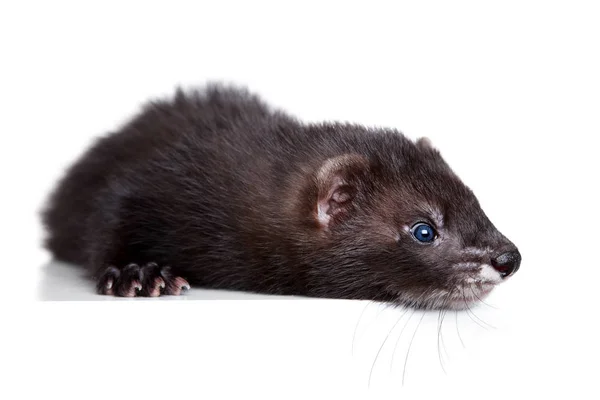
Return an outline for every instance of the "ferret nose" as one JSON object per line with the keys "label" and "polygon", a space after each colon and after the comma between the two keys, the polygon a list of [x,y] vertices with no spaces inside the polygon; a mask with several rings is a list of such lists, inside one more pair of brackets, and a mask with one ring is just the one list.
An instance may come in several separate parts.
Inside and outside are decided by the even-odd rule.
{"label": "ferret nose", "polygon": [[506,278],[514,274],[519,268],[521,261],[521,257],[520,253],[516,250],[500,254],[499,256],[495,257],[491,260],[492,265],[500,274],[502,278]]}

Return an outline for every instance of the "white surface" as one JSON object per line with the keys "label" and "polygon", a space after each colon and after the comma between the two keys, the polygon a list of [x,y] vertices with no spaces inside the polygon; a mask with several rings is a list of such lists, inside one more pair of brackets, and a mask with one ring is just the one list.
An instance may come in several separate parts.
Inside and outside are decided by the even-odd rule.
{"label": "white surface", "polygon": [[38,289],[37,298],[43,301],[151,301],[174,300],[257,300],[290,299],[292,296],[273,296],[250,293],[230,291],[193,288],[180,296],[164,296],[160,298],[127,298],[95,294],[94,283],[89,277],[84,269],[78,266],[62,262],[52,261],[41,268],[41,276]]}
{"label": "white surface", "polygon": [[[209,398],[464,398],[600,398],[597,383],[600,332],[597,327],[599,266],[597,251],[600,108],[600,15],[597,2],[569,1],[440,2],[330,3],[188,2],[24,2],[0,4],[0,135],[3,289],[0,389],[9,393],[1,398]],[[212,78],[247,84],[274,104],[306,120],[347,120],[365,124],[397,127],[411,137],[429,136],[462,179],[473,188],[490,219],[522,250],[523,264],[516,276],[493,293],[489,301],[499,309],[482,306],[475,313],[497,329],[484,330],[463,313],[457,321],[466,349],[459,342],[451,313],[444,320],[444,375],[438,357],[436,314],[425,315],[414,340],[407,363],[405,385],[401,385],[405,356],[420,315],[415,313],[400,338],[390,373],[394,345],[407,318],[400,320],[381,349],[368,390],[367,385],[375,356],[402,311],[371,305],[361,302],[314,300],[243,301],[249,296],[233,294],[237,301],[193,300],[229,294],[198,291],[183,300],[83,301],[33,302],[45,285],[48,294],[82,300],[88,296],[73,269],[48,268],[48,255],[39,246],[42,234],[36,212],[62,172],[96,136],[115,128],[151,96],[171,93],[175,84],[201,84]],[[359,324],[353,356],[351,337]]]}
{"label": "white surface", "polygon": [[[135,358],[150,363],[148,371],[168,375],[177,382],[183,380],[201,383],[202,389],[227,396],[231,393],[259,392],[276,393],[300,385],[296,396],[305,396],[318,390],[324,398],[376,396],[391,398],[400,393],[417,398],[436,396],[476,398],[482,390],[489,391],[485,398],[500,398],[517,393],[525,397],[554,394],[579,398],[595,398],[596,392],[590,385],[598,371],[594,368],[598,330],[586,321],[586,312],[551,296],[553,289],[539,290],[525,303],[518,295],[527,291],[527,278],[509,281],[492,294],[486,303],[469,312],[446,312],[439,332],[440,313],[395,309],[377,303],[260,295],[193,288],[186,295],[157,298],[120,298],[96,295],[79,267],[54,262],[43,266],[37,298],[48,301],[69,300],[78,302],[61,312],[43,306],[36,325],[45,326],[44,335],[28,333],[38,341],[33,347],[48,355],[48,365],[64,356],[64,348],[56,346],[56,340],[68,349],[67,357],[89,367],[95,365],[90,361],[110,355],[115,347],[127,351],[132,345]],[[153,331],[164,322],[168,326],[159,333],[176,342],[162,345],[149,356],[137,352],[139,335],[149,336],[143,343],[166,340]],[[140,373],[140,365],[121,360],[109,363],[111,372],[115,370],[127,375]],[[88,338],[76,338],[81,334],[103,341],[92,328],[106,333],[110,343],[90,345]],[[94,301],[123,303],[124,308],[90,306]],[[169,389],[147,388],[150,395],[169,394]],[[39,369],[45,383],[58,388],[43,369]],[[77,366],[67,367],[86,382],[86,374],[79,375]],[[129,344],[118,346],[113,340],[122,340]],[[155,366],[155,358],[168,363]],[[114,329],[106,329],[115,320]]]}

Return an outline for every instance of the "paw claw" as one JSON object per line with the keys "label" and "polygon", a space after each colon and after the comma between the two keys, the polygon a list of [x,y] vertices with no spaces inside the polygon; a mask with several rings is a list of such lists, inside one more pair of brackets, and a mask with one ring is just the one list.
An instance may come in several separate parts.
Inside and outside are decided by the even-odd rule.
{"label": "paw claw", "polygon": [[119,270],[113,267],[108,267],[101,276],[98,277],[98,282],[96,288],[98,294],[105,295],[115,295],[115,283],[118,279],[120,272]]}
{"label": "paw claw", "polygon": [[135,281],[133,282],[132,282],[130,287],[129,290],[125,293],[125,297],[135,297],[141,294],[142,286],[140,282],[139,281]]}
{"label": "paw claw", "polygon": [[175,278],[175,285],[179,288],[186,290],[190,290],[190,286],[188,282],[184,279],[180,277],[176,277],[178,278]]}
{"label": "paw claw", "polygon": [[151,297],[157,297],[161,295],[161,291],[165,286],[164,280],[162,278],[158,277],[159,278],[154,279],[152,288],[149,290],[148,295]]}
{"label": "paw claw", "polygon": [[190,289],[190,286],[188,282],[184,279],[180,277],[176,277],[169,286],[170,286],[167,290],[167,294],[173,295],[177,296],[182,294],[183,291],[186,291]]}
{"label": "paw claw", "polygon": [[105,269],[100,276],[96,291],[100,294],[128,297],[146,296],[147,297],[157,297],[163,295],[179,295],[185,291],[190,290],[190,284],[184,279],[173,274],[170,267],[160,267],[155,263],[148,263],[141,267],[137,264],[128,264],[122,269],[118,269],[112,266]]}
{"label": "paw claw", "polygon": [[113,286],[113,280],[111,279],[109,279],[106,284],[104,289],[103,294],[108,295],[114,295]]}

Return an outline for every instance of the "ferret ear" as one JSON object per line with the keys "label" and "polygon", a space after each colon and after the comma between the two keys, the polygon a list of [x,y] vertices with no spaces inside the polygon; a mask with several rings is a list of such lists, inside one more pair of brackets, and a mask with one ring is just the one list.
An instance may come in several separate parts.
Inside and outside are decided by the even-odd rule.
{"label": "ferret ear", "polygon": [[369,172],[369,163],[366,157],[356,154],[347,154],[328,159],[324,162],[317,173],[316,180],[318,192],[317,196],[316,213],[316,218],[318,223],[322,228],[326,229],[330,228],[333,224],[342,220],[350,214],[354,207],[354,200],[360,188],[361,179]]}
{"label": "ferret ear", "polygon": [[417,147],[418,147],[421,149],[425,149],[434,150],[435,152],[436,148],[433,145],[430,139],[426,137],[420,137],[416,142]]}

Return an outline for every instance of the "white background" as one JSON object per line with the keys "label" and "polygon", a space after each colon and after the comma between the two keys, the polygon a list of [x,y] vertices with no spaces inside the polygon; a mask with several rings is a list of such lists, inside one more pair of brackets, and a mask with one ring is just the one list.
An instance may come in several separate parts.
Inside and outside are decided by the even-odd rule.
{"label": "white background", "polygon": [[[598,135],[600,131],[600,10],[594,1],[412,2],[272,2],[115,2],[13,1],[0,5],[0,95],[2,251],[2,342],[0,386],[11,398],[40,397],[79,398],[316,398],[545,398],[553,395],[578,399],[599,398],[598,298]],[[409,343],[422,314],[400,320],[383,346],[369,382],[371,368],[381,345],[403,312],[364,302],[313,300],[278,300],[55,302],[34,302],[42,267],[50,258],[39,246],[42,237],[37,212],[61,172],[98,135],[115,128],[151,97],[171,94],[176,84],[194,85],[215,79],[247,85],[272,103],[308,121],[341,120],[398,128],[410,137],[429,136],[463,180],[474,190],[491,219],[520,249],[524,259],[519,273],[489,296],[492,307],[481,306],[474,312],[496,329],[479,327],[468,315],[448,313],[443,324],[444,345],[438,354],[437,314],[423,316],[404,369]],[[458,340],[456,320],[465,346]]]}

